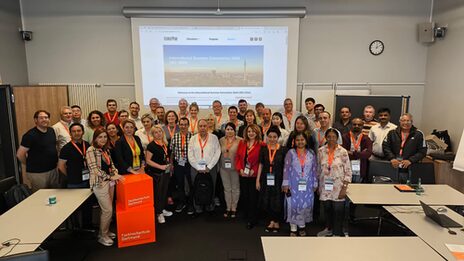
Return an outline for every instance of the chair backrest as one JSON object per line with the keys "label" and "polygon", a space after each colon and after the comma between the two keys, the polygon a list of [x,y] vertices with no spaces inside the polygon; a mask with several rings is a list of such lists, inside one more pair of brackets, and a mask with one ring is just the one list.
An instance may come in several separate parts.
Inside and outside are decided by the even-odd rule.
{"label": "chair backrest", "polygon": [[411,182],[415,185],[418,181],[419,176],[421,179],[421,183],[424,184],[435,184],[435,181],[434,166],[433,162],[424,162],[422,163],[418,163],[412,164],[410,168],[411,170]]}
{"label": "chair backrest", "polygon": [[49,253],[46,249],[41,251],[34,251],[22,253],[17,254],[3,257],[0,258],[0,261],[49,261]]}
{"label": "chair backrest", "polygon": [[368,180],[369,182],[373,182],[373,177],[387,177],[391,179],[392,181],[396,181],[398,177],[398,170],[392,167],[391,163],[388,161],[374,160],[370,160],[369,162],[368,175]]}

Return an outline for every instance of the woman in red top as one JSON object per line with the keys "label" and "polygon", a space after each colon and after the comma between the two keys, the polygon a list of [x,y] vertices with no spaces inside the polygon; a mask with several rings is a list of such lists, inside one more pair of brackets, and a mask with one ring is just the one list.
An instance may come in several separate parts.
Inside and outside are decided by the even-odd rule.
{"label": "woman in red top", "polygon": [[237,150],[235,161],[235,167],[240,176],[240,194],[245,217],[247,221],[247,229],[252,229],[257,222],[257,213],[259,192],[256,189],[256,180],[258,172],[259,162],[259,156],[261,148],[264,144],[262,140],[260,127],[256,124],[252,124],[247,126],[244,132],[244,139],[240,141]]}

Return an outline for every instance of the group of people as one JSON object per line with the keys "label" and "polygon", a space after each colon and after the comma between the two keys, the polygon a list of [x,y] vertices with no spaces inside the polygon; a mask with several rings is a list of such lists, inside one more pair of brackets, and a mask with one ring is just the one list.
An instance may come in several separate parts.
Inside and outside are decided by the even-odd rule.
{"label": "group of people", "polygon": [[[425,155],[426,149],[423,134],[412,125],[412,114],[401,115],[399,127],[390,122],[390,109],[382,108],[377,111],[379,123],[375,118],[375,109],[369,105],[364,108],[363,118],[352,118],[350,107],[341,107],[339,120],[332,125],[331,117],[322,104],[316,104],[314,98],[306,98],[305,103],[306,113],[294,111],[292,99],[285,99],[282,112],[273,112],[261,103],[256,104],[255,110],[249,109],[247,100],[239,100],[238,106],[227,107],[228,116],[223,115],[222,103],[218,99],[212,103],[212,111],[201,119],[199,106],[184,99],[179,100],[179,111],[165,109],[155,97],[149,102],[150,112],[139,116],[140,107],[137,102],[130,103],[128,110],[118,110],[116,100],[108,99],[106,113],[94,110],[83,120],[80,106],[62,107],[60,120],[50,128],[50,113],[41,109],[34,114],[35,127],[24,134],[17,155],[20,161],[26,165],[26,175],[33,191],[43,188],[59,187],[76,188],[91,188],[97,199],[101,209],[99,243],[108,246],[112,245],[115,234],[109,231],[113,208],[114,187],[127,174],[146,173],[152,177],[155,197],[155,210],[158,223],[164,223],[174,213],[166,209],[167,204],[175,204],[175,213],[187,210],[187,214],[191,214],[214,211],[216,195],[223,194],[226,206],[223,218],[236,218],[238,208],[246,221],[246,228],[251,229],[259,222],[261,212],[265,214],[266,231],[279,231],[283,220],[290,223],[290,236],[306,236],[305,225],[313,220],[313,210],[321,203],[326,219],[326,228],[317,235],[343,235],[343,225],[345,206],[345,196],[350,183],[367,182],[367,171],[370,158],[389,160],[394,167],[406,173],[409,166],[421,160]],[[91,222],[89,213],[85,214],[86,222]],[[222,185],[223,190],[219,191],[217,185]],[[84,207],[84,212],[92,211]]]}

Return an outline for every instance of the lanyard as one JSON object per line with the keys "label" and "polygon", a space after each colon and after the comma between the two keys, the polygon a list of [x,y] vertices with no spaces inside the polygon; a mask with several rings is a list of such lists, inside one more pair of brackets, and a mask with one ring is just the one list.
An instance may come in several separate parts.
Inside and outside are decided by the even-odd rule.
{"label": "lanyard", "polygon": [[175,125],[172,129],[172,131],[170,127],[171,126],[167,126],[170,136],[170,139],[172,139],[174,135],[175,131],[177,127],[177,125]]}
{"label": "lanyard", "polygon": [[137,153],[136,149],[137,151],[137,145],[135,141],[135,139],[136,138],[132,137],[125,136],[125,138],[128,143],[130,147],[134,158],[138,157]]}
{"label": "lanyard", "polygon": [[107,164],[108,165],[110,166],[110,170],[111,168],[111,159],[109,155],[106,153],[108,152],[102,151],[102,156],[104,157],[105,161]]}
{"label": "lanyard", "polygon": [[193,127],[192,125],[192,121],[190,124],[190,128],[192,135],[194,133],[197,125],[198,119],[198,117],[195,121]]}
{"label": "lanyard", "polygon": [[229,143],[229,139],[226,138],[226,151],[228,157],[230,149],[231,148],[236,139],[234,135],[233,141],[232,139],[232,142]]}
{"label": "lanyard", "polygon": [[357,140],[355,142],[354,135],[350,130],[350,135],[351,143],[353,146],[355,151],[359,151],[358,150],[360,146],[363,135],[362,133],[359,135]]}
{"label": "lanyard", "polygon": [[325,140],[325,138],[324,135],[321,139],[321,133],[322,132],[318,131],[318,144],[320,148],[325,142],[324,142]]}
{"label": "lanyard", "polygon": [[328,168],[330,172],[334,159],[335,150],[336,150],[338,146],[338,143],[333,150],[328,146],[327,145],[328,153]]}
{"label": "lanyard", "polygon": [[303,179],[304,175],[304,169],[306,158],[306,151],[305,149],[304,154],[300,153],[300,152],[297,148],[296,151],[297,149],[297,154],[301,168],[301,175]]}
{"label": "lanyard", "polygon": [[166,161],[170,161],[169,160],[168,150],[166,144],[164,144],[164,142],[155,141],[155,142],[158,146],[162,147],[163,150],[165,154]]}
{"label": "lanyard", "polygon": [[61,121],[60,122],[63,126],[67,133],[71,136],[70,133],[69,127],[66,125]]}
{"label": "lanyard", "polygon": [[109,111],[107,115],[108,123],[114,122],[117,116],[118,116],[118,112],[116,111],[112,118],[109,117],[111,117]]}
{"label": "lanyard", "polygon": [[255,147],[257,143],[257,142],[256,140],[250,148],[247,143],[247,155],[249,155],[249,154]]}
{"label": "lanyard", "polygon": [[220,122],[221,124],[222,114],[218,117],[216,117],[216,121],[219,126]]}
{"label": "lanyard", "polygon": [[187,112],[186,110],[184,115],[180,110],[178,113],[179,117],[183,116],[186,117],[188,116],[188,110]]}
{"label": "lanyard", "polygon": [[292,125],[291,120],[293,117],[293,110],[292,112],[288,114],[289,113],[285,113],[285,115],[289,123],[289,128],[291,128],[291,123]]}
{"label": "lanyard", "polygon": [[154,139],[152,138],[151,138],[150,134],[148,134],[150,133],[145,130],[148,142],[149,143]]}
{"label": "lanyard", "polygon": [[186,149],[186,135],[181,134],[181,154],[182,158],[185,158],[186,151],[185,147]]}
{"label": "lanyard", "polygon": [[203,160],[204,156],[204,149],[207,143],[209,135],[207,133],[207,136],[204,143],[202,143],[200,136],[199,134],[198,136],[198,140],[201,150],[201,157]]}
{"label": "lanyard", "polygon": [[267,145],[268,149],[269,156],[270,168],[270,173],[273,173],[274,158],[275,158],[276,153],[280,146],[278,145],[280,144],[276,144],[276,146],[275,150],[272,150],[269,144],[268,147]]}
{"label": "lanyard", "polygon": [[83,157],[84,158],[85,158],[86,150],[85,142],[84,141],[82,142],[83,146],[83,147],[82,151],[77,145],[75,142],[71,141],[71,142],[73,145]]}
{"label": "lanyard", "polygon": [[404,134],[404,132],[401,132],[401,146],[400,151],[399,153],[401,157],[403,153],[403,149],[406,141],[409,135],[409,133]]}
{"label": "lanyard", "polygon": [[263,135],[267,135],[266,134],[269,129],[271,125],[270,123],[268,127],[266,127],[264,126],[264,122],[262,123]]}

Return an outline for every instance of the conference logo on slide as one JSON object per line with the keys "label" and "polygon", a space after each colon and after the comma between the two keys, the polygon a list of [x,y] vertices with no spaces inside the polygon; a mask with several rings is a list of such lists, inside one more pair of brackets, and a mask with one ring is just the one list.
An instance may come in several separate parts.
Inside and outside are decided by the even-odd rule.
{"label": "conference logo on slide", "polygon": [[164,65],[165,87],[263,87],[263,59],[264,47],[261,45],[235,46],[189,45],[163,45]]}

